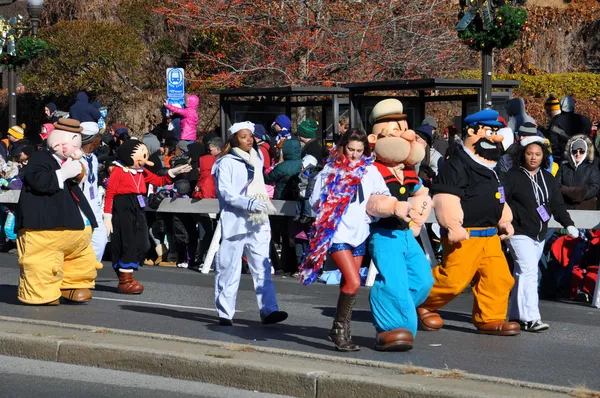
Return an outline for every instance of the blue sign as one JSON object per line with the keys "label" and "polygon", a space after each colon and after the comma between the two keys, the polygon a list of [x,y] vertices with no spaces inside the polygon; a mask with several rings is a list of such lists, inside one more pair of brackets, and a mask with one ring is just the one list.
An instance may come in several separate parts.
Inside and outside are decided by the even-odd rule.
{"label": "blue sign", "polygon": [[174,100],[177,99],[183,99],[185,94],[185,89],[184,68],[168,68],[166,73],[167,91],[167,97]]}

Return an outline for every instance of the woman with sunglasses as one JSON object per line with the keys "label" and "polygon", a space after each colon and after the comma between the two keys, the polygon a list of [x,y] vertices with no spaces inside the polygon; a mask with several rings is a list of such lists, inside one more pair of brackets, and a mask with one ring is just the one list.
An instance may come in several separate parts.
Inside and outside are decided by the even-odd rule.
{"label": "woman with sunglasses", "polygon": [[596,210],[597,207],[596,198],[600,190],[600,170],[597,163],[594,160],[594,151],[590,138],[584,135],[576,135],[568,140],[563,160],[556,177],[560,185],[561,192],[568,209],[585,210]]}
{"label": "woman with sunglasses", "polygon": [[552,216],[566,228],[571,237],[576,238],[579,234],[565,206],[558,183],[547,169],[550,162],[550,153],[549,146],[542,137],[528,136],[519,142],[513,164],[518,165],[507,172],[507,201],[513,213],[513,225],[516,233],[507,241],[514,262],[514,284],[509,302],[509,319],[520,324],[522,331],[539,332],[549,329],[549,325],[542,322],[539,309],[538,284],[538,264],[542,254],[549,220]]}

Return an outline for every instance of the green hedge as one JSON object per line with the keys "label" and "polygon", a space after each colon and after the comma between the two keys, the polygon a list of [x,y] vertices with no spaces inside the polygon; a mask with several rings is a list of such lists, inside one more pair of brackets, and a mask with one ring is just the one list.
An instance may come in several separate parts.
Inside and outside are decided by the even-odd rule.
{"label": "green hedge", "polygon": [[[573,95],[577,98],[593,98],[600,95],[600,74],[581,72],[574,73],[551,73],[533,75],[519,74],[494,74],[492,79],[509,80],[521,80],[520,86],[514,90],[514,96],[544,98],[551,94],[553,94],[559,98],[566,95]],[[481,72],[477,70],[470,70],[451,76],[455,78],[476,79],[481,79]]]}

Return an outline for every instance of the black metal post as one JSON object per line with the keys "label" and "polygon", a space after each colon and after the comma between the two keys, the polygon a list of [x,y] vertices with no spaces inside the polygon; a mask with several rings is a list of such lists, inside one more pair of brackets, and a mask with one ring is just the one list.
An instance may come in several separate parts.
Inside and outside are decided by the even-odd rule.
{"label": "black metal post", "polygon": [[16,114],[17,110],[16,94],[17,84],[17,78],[16,71],[14,67],[8,67],[8,98],[9,120],[9,128],[17,124],[17,118]]}
{"label": "black metal post", "polygon": [[491,108],[492,104],[492,68],[493,56],[492,49],[487,49],[482,52],[482,88],[480,94],[480,109],[482,110],[487,108]]}

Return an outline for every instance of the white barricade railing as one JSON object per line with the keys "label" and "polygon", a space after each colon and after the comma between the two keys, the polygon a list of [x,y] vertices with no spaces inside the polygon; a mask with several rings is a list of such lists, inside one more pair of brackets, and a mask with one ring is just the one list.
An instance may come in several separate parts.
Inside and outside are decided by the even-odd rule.
{"label": "white barricade railing", "polygon": [[[218,201],[215,199],[167,199],[162,201],[156,212],[177,213],[212,214],[217,214],[219,211]],[[596,229],[600,228],[600,211],[587,211],[569,210],[570,215],[576,227],[580,229]],[[219,222],[201,270],[204,273],[208,273],[214,256],[218,250],[220,239],[220,224]],[[273,203],[277,213],[274,215],[285,216],[296,216],[296,202],[275,200]],[[420,237],[426,255],[432,267],[437,265],[435,254],[425,228],[423,228]],[[20,191],[10,190],[6,191],[0,191],[0,203],[13,204],[18,203]],[[600,283],[597,283],[592,303],[593,307],[600,308]],[[371,287],[377,273],[372,263],[371,264],[367,278],[366,285]],[[562,228],[562,226],[552,218],[549,222],[549,228]],[[435,223],[436,219],[432,211],[426,223]]]}

